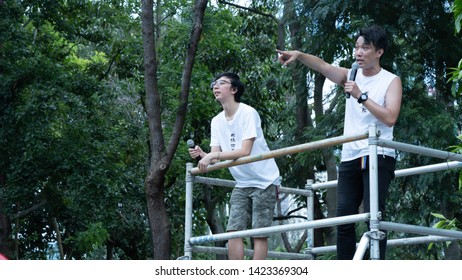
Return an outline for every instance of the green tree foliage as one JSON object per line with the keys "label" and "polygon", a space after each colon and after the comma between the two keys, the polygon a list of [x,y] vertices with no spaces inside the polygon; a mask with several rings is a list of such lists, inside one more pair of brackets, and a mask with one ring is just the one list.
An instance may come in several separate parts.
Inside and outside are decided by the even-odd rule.
{"label": "green tree foliage", "polygon": [[[461,83],[462,79],[462,58],[457,65],[456,67],[451,67],[452,71],[449,73],[451,77],[449,79],[450,82],[452,82],[452,88],[451,88],[453,95],[457,96],[462,94],[462,87]],[[458,0],[457,0],[453,2],[452,10],[454,14],[455,27],[456,33],[460,33],[461,29],[462,19],[462,1]]]}
{"label": "green tree foliage", "polygon": [[[12,258],[25,259],[43,259],[49,245],[60,239],[61,258],[86,258],[92,251],[94,246],[104,244],[117,250],[113,256],[120,258],[146,258],[149,252],[145,237],[148,227],[146,223],[142,179],[145,168],[145,136],[144,117],[137,102],[137,87],[132,81],[138,79],[122,62],[120,68],[115,66],[115,61],[123,61],[123,49],[129,47],[130,38],[124,41],[123,30],[131,20],[127,6],[124,18],[121,12],[114,13],[117,8],[103,1],[95,4],[72,1],[66,4],[55,1],[7,1],[2,8],[1,54],[2,58],[1,101],[1,168],[5,183],[1,185],[1,213],[9,218],[12,232],[9,237]],[[126,80],[118,80],[118,69]],[[124,49],[128,56],[133,49]],[[113,26],[119,21],[125,24]],[[101,230],[94,230],[96,225]]]}
{"label": "green tree foliage", "polygon": [[[460,98],[452,95],[448,77],[444,74],[450,65],[455,65],[462,54],[459,48],[454,48],[455,44],[460,44],[460,38],[454,36],[454,30],[451,24],[440,25],[423,19],[423,26],[416,26],[409,29],[397,30],[404,40],[398,45],[404,49],[405,45],[411,44],[410,52],[400,56],[403,71],[401,76],[405,78],[405,89],[402,112],[396,129],[398,141],[445,150],[458,143],[457,137],[460,132]],[[461,197],[457,185],[457,178],[454,171],[447,171],[397,179],[391,194],[390,206],[391,219],[408,223],[428,226],[432,226],[436,221],[435,217],[431,216],[431,212],[438,212],[450,217],[459,217],[461,213],[455,209],[460,209]],[[422,6],[413,8],[425,13],[429,13],[428,18],[446,18],[447,22],[452,22],[452,15],[445,2],[437,3],[428,1]],[[440,161],[426,157],[401,153],[399,167],[405,168],[435,163]],[[426,252],[426,245],[417,246],[415,254],[408,258],[441,258],[441,252],[434,247],[431,252]],[[400,255],[407,256],[405,249],[396,249],[396,258]],[[419,55],[410,55],[414,50],[418,50]],[[452,258],[447,253],[446,258]]]}

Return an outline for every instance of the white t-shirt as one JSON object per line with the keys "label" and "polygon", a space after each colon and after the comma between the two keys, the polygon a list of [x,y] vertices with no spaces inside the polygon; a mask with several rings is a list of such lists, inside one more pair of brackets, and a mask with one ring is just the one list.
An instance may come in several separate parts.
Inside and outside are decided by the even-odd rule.
{"label": "white t-shirt", "polygon": [[[367,132],[371,123],[375,123],[380,134],[380,139],[393,140],[393,127],[389,127],[375,118],[367,109],[354,98],[346,99],[344,127],[344,135],[354,135]],[[369,77],[364,76],[360,67],[357,73],[355,81],[362,92],[368,92],[368,98],[372,100],[381,106],[385,106],[385,96],[389,86],[393,79],[397,76],[382,68],[380,72],[373,76]],[[342,149],[342,161],[349,161],[369,154],[369,148],[368,139],[364,139],[359,141],[344,143]],[[378,154],[395,157],[395,150],[390,148],[378,147],[377,150]],[[348,75],[350,75],[351,70],[350,68]]]}
{"label": "white t-shirt", "polygon": [[[233,120],[227,122],[224,111],[223,111],[213,118],[211,124],[211,141],[210,146],[219,146],[223,152],[241,149],[243,140],[255,138],[251,153],[250,155],[258,155],[270,151],[265,140],[261,126],[261,121],[259,115],[255,109],[243,103],[239,103],[238,109],[234,116]],[[280,185],[279,170],[273,158],[266,160],[258,161],[236,166],[228,167],[231,173],[236,182],[236,187],[244,188],[247,187],[255,187],[264,189],[273,184]]]}

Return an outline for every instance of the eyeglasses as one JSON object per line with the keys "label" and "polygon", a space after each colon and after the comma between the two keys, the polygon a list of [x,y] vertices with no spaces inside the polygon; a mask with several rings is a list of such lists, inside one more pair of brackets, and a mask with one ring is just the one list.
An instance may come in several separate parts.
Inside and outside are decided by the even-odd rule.
{"label": "eyeglasses", "polygon": [[210,86],[211,86],[211,90],[212,89],[217,85],[220,87],[225,84],[230,84],[232,83],[224,80],[218,80],[213,82],[212,82]]}

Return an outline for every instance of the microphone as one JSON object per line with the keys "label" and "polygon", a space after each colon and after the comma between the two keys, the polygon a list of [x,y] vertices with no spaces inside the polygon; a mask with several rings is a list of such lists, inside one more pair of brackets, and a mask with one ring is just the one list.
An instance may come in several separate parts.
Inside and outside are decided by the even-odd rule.
{"label": "microphone", "polygon": [[[356,76],[358,68],[359,68],[359,64],[356,62],[354,62],[351,67],[351,71],[349,80],[354,81],[355,81]],[[351,94],[350,93],[346,93],[346,98],[350,98]]]}
{"label": "microphone", "polygon": [[[193,140],[192,139],[188,139],[186,144],[187,144],[188,147],[192,149],[195,148],[195,144]],[[199,156],[195,158],[196,162],[199,162],[200,158],[200,156]]]}
{"label": "microphone", "polygon": [[190,148],[194,148],[195,146],[195,144],[193,140],[192,139],[188,139],[187,142],[187,146]]}

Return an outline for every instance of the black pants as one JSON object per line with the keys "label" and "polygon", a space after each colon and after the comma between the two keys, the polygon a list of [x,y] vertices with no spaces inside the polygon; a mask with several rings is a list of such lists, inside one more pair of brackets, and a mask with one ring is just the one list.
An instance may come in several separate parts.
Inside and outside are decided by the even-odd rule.
{"label": "black pants", "polygon": [[[365,157],[346,162],[340,163],[339,172],[337,194],[337,216],[343,216],[357,214],[360,205],[364,200],[364,211],[369,213],[370,209],[369,184],[369,157]],[[378,188],[379,210],[382,214],[382,220],[385,214],[385,203],[389,186],[394,177],[394,173],[396,162],[394,158],[382,155],[378,155]],[[356,244],[355,223],[337,226],[337,259],[342,260],[352,260],[356,250]],[[380,241],[379,250],[380,248],[380,259],[385,259],[387,237]]]}

